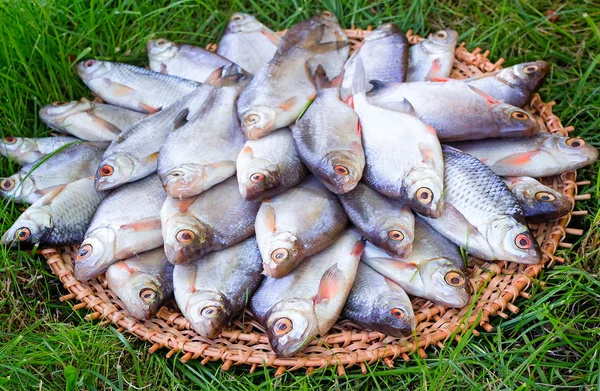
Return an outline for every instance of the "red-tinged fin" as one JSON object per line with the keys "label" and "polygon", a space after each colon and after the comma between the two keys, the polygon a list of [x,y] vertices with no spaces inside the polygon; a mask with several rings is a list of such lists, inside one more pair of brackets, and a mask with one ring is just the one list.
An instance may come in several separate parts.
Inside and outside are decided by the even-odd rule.
{"label": "red-tinged fin", "polygon": [[449,81],[453,79],[448,78],[436,77],[431,77],[433,78],[429,78],[428,81],[435,82],[444,83]]}
{"label": "red-tinged fin", "polygon": [[136,223],[127,224],[120,226],[120,230],[132,230],[136,232],[153,231],[161,229],[161,224],[160,219],[146,219],[148,220],[143,220],[135,222]]}
{"label": "red-tinged fin", "polygon": [[426,128],[427,132],[433,135],[437,136],[437,132],[435,128],[430,125],[426,125]]}
{"label": "red-tinged fin", "polygon": [[118,262],[118,263],[114,265],[124,270],[129,274],[132,275],[136,273],[136,269],[131,267],[125,262]]}
{"label": "red-tinged fin", "polygon": [[296,104],[297,100],[297,96],[296,98],[295,96],[288,99],[281,103],[278,107],[283,110],[286,111],[288,111]]}
{"label": "red-tinged fin", "polygon": [[435,154],[433,149],[430,145],[423,142],[420,142],[418,146],[418,147],[423,159],[423,163],[424,163],[430,167],[435,170],[436,169],[435,160]]}
{"label": "red-tinged fin", "polygon": [[521,153],[514,154],[499,160],[494,164],[497,165],[521,166],[531,162],[534,157],[540,153],[539,149],[534,151],[530,151]]}
{"label": "red-tinged fin", "polygon": [[491,105],[493,105],[501,103],[502,102],[494,98],[477,88],[469,84],[467,84],[468,87],[476,93],[482,97]]}
{"label": "red-tinged fin", "polygon": [[131,94],[136,91],[135,90],[122,84],[116,83],[115,83],[111,81],[110,82],[108,89],[110,94],[115,96],[120,97],[126,96]]}
{"label": "red-tinged fin", "polygon": [[177,202],[177,210],[180,212],[186,212],[190,205],[195,201],[197,197],[193,197],[189,198],[186,198],[182,199]]}
{"label": "red-tinged fin", "polygon": [[330,81],[329,86],[331,88],[338,88],[341,86],[344,76],[344,70],[342,70],[339,75],[334,78]]}
{"label": "red-tinged fin", "polygon": [[204,83],[212,85],[217,87],[221,85],[222,83],[222,75],[224,68],[224,66],[221,67],[215,70],[208,76],[204,82]]}
{"label": "red-tinged fin", "polygon": [[261,27],[261,33],[271,41],[274,45],[278,46],[281,40],[281,38],[275,33],[274,32],[263,27],[262,29]]}
{"label": "red-tinged fin", "polygon": [[84,97],[83,96],[80,100],[80,102],[86,103],[90,103],[92,102],[88,99]]}
{"label": "red-tinged fin", "polygon": [[166,64],[162,63],[161,62],[160,73],[164,74],[168,74],[168,72]]}
{"label": "red-tinged fin", "polygon": [[161,108],[156,108],[142,102],[141,101],[139,105],[142,110],[150,114],[154,114],[161,110]]}
{"label": "red-tinged fin", "polygon": [[242,149],[241,153],[245,154],[249,154],[252,155],[253,153],[253,151],[251,147],[250,146],[246,146]]}
{"label": "red-tinged fin", "polygon": [[351,255],[360,257],[362,254],[365,248],[365,242],[364,242],[361,240],[360,240],[356,242],[351,252]]}
{"label": "red-tinged fin", "polygon": [[274,209],[269,205],[262,204],[261,207],[265,209],[263,216],[265,226],[272,232],[276,232],[276,214]]}
{"label": "red-tinged fin", "polygon": [[349,106],[353,108],[354,108],[354,100],[352,95],[351,95],[347,97],[344,102],[345,103]]}
{"label": "red-tinged fin", "polygon": [[36,190],[35,193],[39,195],[44,196],[51,193],[52,192],[56,189],[61,187],[62,186],[64,187],[64,185],[60,185],[61,186],[53,186],[48,188]]}
{"label": "red-tinged fin", "polygon": [[390,288],[391,289],[396,292],[404,292],[404,291],[397,283],[386,277],[384,277],[386,283]]}
{"label": "red-tinged fin", "polygon": [[432,63],[432,65],[428,74],[426,77],[426,80],[432,79],[438,77],[441,71],[441,62],[439,58],[436,58]]}
{"label": "red-tinged fin", "polygon": [[[359,154],[363,154],[364,152],[364,150],[361,142],[360,141],[356,141],[351,144],[351,150],[356,153]],[[360,135],[360,122],[359,124],[359,137]]]}
{"label": "red-tinged fin", "polygon": [[362,141],[362,126],[360,120],[357,123],[357,131],[358,135],[361,139]]}
{"label": "red-tinged fin", "polygon": [[321,279],[317,294],[313,299],[314,303],[318,304],[326,300],[329,300],[337,295],[341,290],[343,283],[345,279],[344,273],[339,269],[337,263],[333,265],[326,271]]}
{"label": "red-tinged fin", "polygon": [[393,260],[387,260],[389,265],[391,264],[394,268],[402,270],[412,270],[417,269],[417,266],[413,264],[404,262],[403,261]]}
{"label": "red-tinged fin", "polygon": [[[45,198],[44,205],[48,205],[55,197],[63,191],[66,186],[66,183],[65,185],[61,185],[51,188],[48,192],[44,194]],[[43,190],[47,190],[49,189],[45,189]]]}

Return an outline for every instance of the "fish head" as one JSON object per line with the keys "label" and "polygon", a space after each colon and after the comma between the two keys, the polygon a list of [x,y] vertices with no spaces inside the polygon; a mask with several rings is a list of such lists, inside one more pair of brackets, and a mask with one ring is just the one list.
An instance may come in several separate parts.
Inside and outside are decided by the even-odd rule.
{"label": "fish head", "polygon": [[101,227],[89,233],[81,244],[74,260],[74,276],[81,281],[86,281],[104,272],[108,267],[114,258],[114,249],[116,238],[116,232],[110,227]]}
{"label": "fish head", "polygon": [[164,61],[168,60],[176,55],[178,51],[178,48],[176,44],[164,38],[149,40],[147,44],[147,51],[151,61]]}
{"label": "fish head", "polygon": [[92,103],[84,101],[57,101],[45,106],[40,109],[39,114],[40,118],[49,126],[53,128],[60,128],[65,126],[67,119],[73,115],[89,111],[93,109]]}
{"label": "fish head", "polygon": [[200,336],[208,338],[216,338],[224,326],[228,323],[231,318],[231,314],[229,309],[231,305],[225,296],[219,292],[206,290],[197,290],[187,299],[186,306],[184,313],[194,329]]}
{"label": "fish head", "polygon": [[169,261],[175,265],[182,264],[187,264],[194,260],[203,256],[208,248],[213,244],[214,236],[212,228],[207,224],[188,214],[176,214],[168,219],[168,221],[163,226],[163,232],[165,253]]}
{"label": "fish head", "polygon": [[499,78],[510,85],[519,87],[531,91],[537,91],[547,75],[549,68],[548,62],[542,61],[536,61],[516,65],[513,67],[502,69],[499,73]]}
{"label": "fish head", "polygon": [[194,196],[206,190],[228,178],[236,172],[233,164],[226,164],[223,162],[209,165],[205,165],[189,163],[180,165],[170,170],[161,178],[166,191],[169,196],[180,199]]}
{"label": "fish head", "polygon": [[271,237],[269,241],[264,245],[262,254],[264,271],[269,276],[273,278],[280,278],[290,273],[298,264],[298,255],[302,245],[296,236],[290,232],[281,232],[276,235]]}
{"label": "fish head", "polygon": [[0,140],[0,155],[7,157],[10,156],[21,157],[34,150],[38,147],[37,146],[34,140],[26,138],[15,137],[11,136],[7,136]]}
{"label": "fish head", "polygon": [[0,182],[0,193],[4,198],[11,199],[15,199],[22,202],[31,204],[41,197],[41,194],[38,194],[33,178],[30,176],[25,177],[27,174],[23,172],[19,172],[9,177],[3,178]]}
{"label": "fish head", "polygon": [[513,188],[519,195],[518,200],[525,212],[525,216],[542,214],[548,216],[557,216],[554,218],[559,218],[568,212],[573,206],[571,202],[565,197],[555,190],[543,185],[536,181],[522,181],[515,184]]}
{"label": "fish head", "polygon": [[506,216],[494,220],[489,225],[487,231],[487,238],[498,259],[503,260],[526,264],[538,264],[541,260],[541,253],[538,244],[536,240],[525,223],[518,221],[514,217]]}
{"label": "fish head", "polygon": [[97,190],[101,191],[115,188],[123,184],[130,182],[134,174],[136,164],[130,155],[122,153],[114,153],[102,161],[99,166],[95,175],[95,185]]}
{"label": "fish head", "polygon": [[262,105],[258,106],[253,106],[241,116],[241,122],[242,130],[246,138],[250,140],[257,139],[262,137],[281,127],[285,126],[293,121],[293,119],[286,124],[280,126],[276,123],[280,122],[281,116],[279,115],[282,110],[277,111],[271,107]]}
{"label": "fish head", "polygon": [[362,177],[364,165],[364,161],[362,161],[358,158],[358,154],[348,150],[338,150],[327,153],[318,165],[322,173],[319,177],[324,185],[331,191],[338,194],[344,194],[354,189]]}
{"label": "fish head", "polygon": [[430,217],[436,218],[441,215],[443,207],[443,179],[438,175],[436,171],[428,167],[418,167],[411,170],[405,179],[406,189],[406,195],[410,202],[410,207],[420,213]]}
{"label": "fish head", "polygon": [[240,193],[244,199],[251,201],[260,201],[269,190],[279,188],[284,184],[279,165],[270,162],[264,159],[260,159],[246,158],[243,150],[238,157],[238,182]]}
{"label": "fish head", "polygon": [[555,137],[548,137],[542,144],[541,149],[547,151],[561,160],[565,159],[570,162],[576,164],[582,164],[589,165],[598,159],[598,150],[594,147],[588,144],[581,138],[553,136]]}
{"label": "fish head", "polygon": [[8,231],[2,236],[2,244],[9,246],[15,246],[19,243],[23,245],[33,245],[42,241],[50,232],[53,227],[53,221],[52,216],[45,208],[29,208],[26,212],[22,214]]}
{"label": "fish head", "polygon": [[372,41],[380,39],[383,39],[388,37],[400,33],[396,25],[392,23],[385,23],[387,24],[380,25],[365,38],[365,41]]}
{"label": "fish head", "polygon": [[241,32],[244,33],[249,33],[259,31],[262,29],[262,24],[256,20],[253,16],[244,13],[236,12],[231,15],[228,26],[226,32],[237,33]]}
{"label": "fish head", "polygon": [[539,125],[532,115],[523,109],[503,103],[497,103],[492,106],[491,112],[498,129],[498,137],[504,137],[533,135],[539,132]]}
{"label": "fish head", "polygon": [[420,276],[430,295],[434,297],[436,302],[452,307],[461,308],[468,304],[473,292],[470,281],[461,268],[457,266],[457,262],[443,258],[436,258],[424,262],[418,266]]}
{"label": "fish head", "polygon": [[378,220],[375,226],[381,243],[380,247],[398,257],[403,258],[407,257],[412,251],[412,245],[414,238],[414,230],[409,227],[406,222],[396,217],[387,216],[379,220]]}
{"label": "fish head", "polygon": [[312,338],[318,334],[318,324],[312,301],[304,299],[291,299],[285,301],[279,302],[274,305],[267,315],[266,322],[267,332],[272,349],[279,356],[286,357],[290,357],[294,355],[304,347]]}
{"label": "fish head", "polygon": [[84,81],[101,78],[111,71],[113,68],[113,63],[105,61],[101,61],[90,59],[91,60],[80,61],[76,66],[76,70],[80,78]]}
{"label": "fish head", "polygon": [[404,337],[410,335],[416,326],[416,320],[414,312],[410,302],[407,302],[394,292],[385,292],[377,297],[375,304],[370,309],[366,308],[365,310],[370,312],[369,322],[377,325],[377,329],[389,335],[397,337]]}
{"label": "fish head", "polygon": [[430,52],[446,51],[447,48],[456,46],[458,38],[458,34],[456,31],[449,29],[444,29],[436,32],[430,35],[424,43],[424,44]]}

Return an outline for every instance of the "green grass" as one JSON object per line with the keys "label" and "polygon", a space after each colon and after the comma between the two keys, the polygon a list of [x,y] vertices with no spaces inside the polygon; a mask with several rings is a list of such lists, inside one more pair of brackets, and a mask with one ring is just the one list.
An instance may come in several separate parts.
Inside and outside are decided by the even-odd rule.
{"label": "green grass", "polygon": [[[219,362],[203,366],[198,362],[180,363],[177,357],[164,358],[164,350],[150,356],[149,345],[107,327],[84,321],[85,311],[72,312],[72,303],[60,303],[57,298],[65,292],[42,260],[25,252],[13,253],[0,248],[0,390],[116,389],[120,390],[257,389],[315,390],[320,389],[393,389],[427,390],[460,389],[503,390],[600,389],[600,257],[597,247],[600,242],[598,164],[580,171],[579,177],[592,182],[579,190],[593,195],[591,200],[576,206],[589,211],[589,216],[574,218],[572,225],[589,230],[583,238],[569,237],[577,246],[560,254],[567,262],[544,272],[541,278],[547,286],[534,285],[532,299],[516,301],[522,311],[508,320],[494,319],[495,330],[476,337],[469,333],[460,343],[449,343],[445,349],[429,348],[427,360],[414,355],[409,363],[398,361],[394,370],[382,364],[369,366],[366,376],[355,367],[339,378],[334,370],[319,371],[308,377],[301,371],[274,378],[274,370],[261,370],[249,375],[245,366],[221,372]],[[555,113],[589,142],[600,147],[600,59],[600,7],[591,1],[541,1],[519,2],[502,0],[481,3],[461,0],[376,2],[366,0],[326,1],[320,4],[291,0],[269,1],[139,1],[17,0],[0,2],[0,127],[2,136],[42,136],[50,133],[37,117],[38,108],[52,101],[77,99],[90,94],[76,76],[71,59],[93,57],[145,65],[145,42],[153,36],[163,36],[176,41],[203,45],[218,40],[231,11],[251,12],[273,29],[283,29],[323,8],[336,12],[343,26],[364,27],[390,21],[423,35],[442,26],[456,29],[469,48],[490,49],[490,59],[507,58],[507,65],[529,60],[544,59],[552,64],[548,81],[540,93],[545,100],[556,100]],[[20,207],[5,202],[0,209],[2,232],[17,218]],[[2,159],[0,176],[8,176],[19,168]],[[551,9],[557,11],[558,20],[552,23],[544,13]]]}

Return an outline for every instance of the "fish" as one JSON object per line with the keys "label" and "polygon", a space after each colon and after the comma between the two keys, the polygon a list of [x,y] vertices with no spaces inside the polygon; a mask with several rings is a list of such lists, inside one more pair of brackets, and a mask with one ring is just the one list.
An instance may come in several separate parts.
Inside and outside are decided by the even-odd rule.
{"label": "fish", "polygon": [[251,309],[256,318],[265,328],[273,351],[280,357],[289,357],[293,356],[319,335],[325,335],[338,319],[354,281],[359,261],[364,245],[358,231],[349,228],[331,245],[324,250],[309,257],[287,276],[278,279],[266,277],[250,301]]}
{"label": "fish", "polygon": [[353,191],[338,196],[345,211],[350,220],[366,239],[395,257],[405,258],[411,254],[414,237],[415,218],[409,207],[401,202],[384,196],[372,189],[361,181]]}
{"label": "fish", "polygon": [[300,183],[307,174],[308,170],[301,160],[295,146],[290,128],[283,128],[257,140],[248,140],[237,157],[236,163],[237,177],[240,193],[245,200],[257,202],[284,192]]}
{"label": "fish", "polygon": [[98,190],[114,189],[124,184],[138,180],[156,172],[159,158],[159,151],[170,133],[181,124],[193,117],[200,111],[215,86],[205,84],[161,111],[145,118],[124,131],[117,139],[113,140],[103,156],[102,161],[97,167],[96,173],[96,185]]}
{"label": "fish", "polygon": [[547,62],[543,61],[536,61],[521,64],[477,76],[473,76],[463,81],[494,98],[508,104],[519,107],[525,106],[530,100],[533,93],[537,92],[548,74],[549,66]]}
{"label": "fish", "polygon": [[539,133],[539,125],[533,116],[523,109],[503,103],[495,99],[460,80],[438,78],[433,81],[406,83],[378,83],[369,93],[369,99],[372,104],[383,107],[394,106],[405,99],[411,103],[418,117],[425,123],[436,129],[438,138],[442,141],[457,141],[501,137],[520,137],[532,135]]}
{"label": "fish", "polygon": [[21,168],[21,170],[11,176],[0,181],[0,195],[7,199],[11,199],[19,203],[32,204],[56,187],[81,179],[93,176],[96,169],[101,160],[104,148],[95,143],[79,143],[67,147],[43,161],[31,163]]}
{"label": "fish", "polygon": [[89,177],[56,187],[34,203],[22,213],[12,226],[2,237],[2,243],[7,246],[14,246],[26,247],[38,244],[47,245],[66,245],[77,244],[81,242],[98,206],[108,193],[95,191],[93,177]]}
{"label": "fish", "polygon": [[450,76],[454,60],[454,54],[458,38],[457,32],[449,29],[444,29],[431,34],[428,38],[421,42],[410,47],[408,62],[408,69],[406,78],[406,82],[411,82],[424,81],[431,78],[446,78]]}
{"label": "fish", "polygon": [[191,265],[175,265],[173,276],[175,288],[175,297],[178,306],[193,328],[201,336],[207,338],[216,338],[222,330],[226,326],[243,311],[247,303],[262,281],[262,262],[255,238],[251,237],[230,247],[195,260]]}
{"label": "fish", "polygon": [[[194,116],[188,116],[187,121],[172,128],[159,151],[157,172],[169,196],[175,198],[187,198],[197,195],[228,178],[236,174],[236,159],[243,147],[245,140],[241,130],[236,108],[236,101],[241,89],[246,81],[240,73],[241,79],[231,80],[217,88],[213,89],[200,111]],[[188,109],[184,109],[181,113],[186,114]]]}
{"label": "fish", "polygon": [[[364,86],[369,87],[368,81],[373,80],[377,80],[385,82],[404,82],[407,74],[409,45],[405,34],[395,25],[391,23],[386,23],[376,28],[375,30],[365,37],[359,49],[355,50],[344,66],[344,75],[340,90],[341,99],[346,100],[353,92],[352,86],[357,62],[361,61],[364,67]],[[354,89],[354,92],[364,92]]]}
{"label": "fish", "polygon": [[105,275],[108,286],[118,297],[128,313],[138,320],[146,320],[152,317],[166,300],[173,295],[173,265],[168,262],[162,248],[158,248],[153,250],[147,251],[113,264],[107,269]]}
{"label": "fish", "polygon": [[127,64],[89,59],[76,64],[76,72],[87,87],[104,101],[110,104],[145,113],[154,113],[171,105],[181,98],[189,94],[200,85],[196,82],[173,76],[164,74]]}
{"label": "fish", "polygon": [[[358,115],[352,108],[340,100],[339,87],[343,76],[339,76],[330,82],[327,78],[323,68],[319,67],[315,76],[317,88],[317,95],[312,103],[292,128],[292,132],[299,155],[310,171],[331,191],[337,194],[347,193],[355,187],[362,177],[365,164],[365,158],[361,138]],[[330,115],[335,112],[335,116]]]}
{"label": "fish", "polygon": [[457,245],[467,250],[469,254],[484,260],[502,260],[525,264],[538,264],[541,260],[541,253],[536,239],[529,230],[521,207],[511,192],[498,176],[477,159],[452,147],[444,146],[445,172],[445,207],[440,217],[434,219],[423,217],[430,225]]}
{"label": "fish", "polygon": [[316,177],[308,177],[304,182],[293,188],[268,200],[263,200],[257,215],[255,225],[257,242],[262,255],[265,274],[273,278],[280,278],[287,275],[307,257],[326,248],[343,232],[348,223],[348,218],[336,196],[328,191]]}
{"label": "fish", "polygon": [[39,116],[42,121],[51,128],[63,133],[71,135],[83,140],[90,141],[104,141],[109,142],[115,139],[124,130],[147,116],[147,114],[127,109],[121,107],[93,102],[83,98],[81,101],[59,102],[54,102],[41,108],[39,112]]}
{"label": "fish", "polygon": [[[405,98],[386,108],[373,105],[364,92],[353,95],[353,105],[359,117],[362,131],[362,139],[366,160],[363,176],[365,183],[373,189],[388,197],[401,201],[417,212],[434,217],[439,216],[443,208],[443,185],[444,165],[440,143],[435,129],[418,118],[411,103]],[[358,81],[364,80],[362,69],[358,68],[355,75]],[[363,90],[358,83],[354,83],[359,90]]]}
{"label": "fish", "polygon": [[399,338],[410,336],[416,326],[416,320],[412,304],[407,294],[398,284],[376,272],[364,262],[360,262],[357,271],[353,286],[347,299],[342,312],[343,317],[365,328],[370,329]]}
{"label": "fish", "polygon": [[240,195],[236,178],[232,177],[194,197],[180,200],[169,197],[164,203],[160,213],[166,255],[172,264],[188,264],[214,251],[218,251],[233,245],[253,235],[255,231],[254,222],[261,203],[245,201]]}
{"label": "fish", "polygon": [[451,146],[475,157],[493,170],[498,176],[519,176],[542,177],[558,175],[590,165],[598,159],[598,150],[580,138],[564,136],[560,134],[553,134],[541,133],[533,137],[474,141],[470,142],[452,143]]}
{"label": "fish", "polygon": [[37,161],[47,156],[56,150],[68,144],[78,142],[78,138],[64,136],[58,137],[28,138],[9,136],[0,139],[0,155],[13,160],[20,165],[26,165]]}
{"label": "fish", "polygon": [[501,178],[511,191],[521,206],[528,222],[537,223],[542,223],[558,219],[566,215],[572,210],[573,206],[572,202],[557,191],[549,187],[544,185],[535,179],[530,177],[506,177]]}
{"label": "fish", "polygon": [[226,66],[233,65],[231,61],[219,55],[200,47],[191,45],[177,44],[163,38],[148,41],[147,48],[150,68],[152,71],[202,83],[215,71]]}
{"label": "fish", "polygon": [[259,72],[274,56],[280,43],[281,39],[278,35],[260,22],[253,15],[237,12],[232,14],[224,34],[218,43],[217,54],[233,62],[252,74]]}
{"label": "fish", "polygon": [[285,52],[275,57],[255,75],[242,91],[238,100],[238,113],[242,126],[243,133],[247,139],[255,139],[263,137],[277,129],[288,126],[294,122],[316,93],[311,74],[307,63],[315,54],[338,49],[348,42],[336,42],[320,43],[325,31],[325,27],[321,26],[314,30],[302,41]]}
{"label": "fish", "polygon": [[156,174],[123,186],[111,192],[99,205],[79,247],[74,263],[74,276],[81,281],[86,281],[105,272],[110,265],[118,261],[127,259],[137,254],[160,247],[163,243],[159,213],[162,205],[167,196]]}

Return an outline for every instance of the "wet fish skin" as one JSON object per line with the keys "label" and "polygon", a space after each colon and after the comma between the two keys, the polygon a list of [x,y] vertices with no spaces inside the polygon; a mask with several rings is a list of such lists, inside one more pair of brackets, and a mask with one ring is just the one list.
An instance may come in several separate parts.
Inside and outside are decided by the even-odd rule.
{"label": "wet fish skin", "polygon": [[589,165],[596,161],[598,157],[598,150],[580,138],[565,137],[559,134],[541,133],[533,137],[475,141],[455,143],[450,144],[454,147],[477,158],[489,167],[499,176],[520,176],[541,177],[557,175]]}
{"label": "wet fish skin", "polygon": [[262,262],[255,238],[252,237],[230,247],[195,260],[191,265],[175,265],[173,278],[175,286],[175,298],[179,307],[194,329],[201,336],[207,338],[216,338],[222,330],[236,317],[241,313],[262,280]]}
{"label": "wet fish skin", "polygon": [[499,177],[477,159],[452,147],[444,146],[445,170],[445,207],[440,217],[435,219],[424,218],[431,226],[456,244],[468,250],[470,254],[485,260],[503,260],[527,264],[538,264],[541,259],[541,253],[537,242],[527,226],[522,209],[511,192]]}
{"label": "wet fish skin", "polygon": [[139,253],[159,247],[163,244],[159,214],[166,195],[158,178],[155,174],[121,187],[113,191],[99,205],[80,246],[78,254],[74,261],[74,276],[81,281],[86,281],[104,272],[111,264],[131,257]]}
{"label": "wet fish skin", "polygon": [[11,199],[19,203],[32,204],[55,187],[94,175],[96,168],[100,162],[104,150],[95,143],[78,143],[70,146],[51,156],[36,168],[37,161],[27,165],[10,177],[2,179],[0,183],[0,195],[7,199]]}
{"label": "wet fish skin", "polygon": [[0,140],[0,155],[13,160],[21,165],[25,165],[36,162],[64,145],[78,141],[78,138],[64,136],[59,137],[28,138],[8,136]]}
{"label": "wet fish skin", "polygon": [[179,99],[190,93],[200,85],[196,82],[169,75],[165,75],[160,73],[127,64],[113,62],[93,60],[80,61],[76,66],[77,73],[84,83],[107,103],[145,113],[153,113],[174,103]]}
{"label": "wet fish skin", "polygon": [[277,279],[266,277],[252,298],[250,304],[253,313],[266,329],[272,349],[279,357],[292,357],[317,335],[324,335],[333,326],[341,312],[354,280],[360,256],[364,247],[359,233],[353,229],[348,229],[330,246],[306,259],[290,275]]}
{"label": "wet fish skin", "polygon": [[236,177],[231,177],[226,180],[195,197],[179,200],[169,197],[165,202],[160,213],[166,254],[170,262],[174,264],[188,264],[209,253],[229,247],[253,235],[255,230],[254,223],[260,204],[244,200],[239,193]]}
{"label": "wet fish skin", "polygon": [[245,200],[257,202],[275,196],[297,185],[307,175],[308,170],[302,162],[294,144],[290,128],[283,128],[257,140],[248,140],[237,157],[236,164],[237,176],[240,193]]}
{"label": "wet fish skin", "polygon": [[401,202],[386,197],[361,182],[353,191],[338,196],[347,215],[355,227],[371,242],[395,257],[404,258],[409,256],[412,251],[412,245],[414,238],[414,232],[415,218],[409,207]]}
{"label": "wet fish skin", "polygon": [[416,326],[416,321],[412,304],[407,294],[400,286],[389,279],[384,277],[363,262],[360,262],[352,288],[344,306],[342,314],[343,317],[366,328],[399,338],[411,335]]}
{"label": "wet fish skin", "polygon": [[106,278],[109,288],[116,294],[130,314],[138,320],[148,320],[173,293],[173,265],[168,262],[162,248],[158,248],[153,250],[147,251],[122,261],[112,264],[106,271]]}
{"label": "wet fish skin", "polygon": [[147,116],[146,114],[115,106],[97,103],[82,99],[81,101],[61,102],[54,102],[41,108],[39,114],[40,119],[50,127],[63,133],[71,135],[87,141],[105,141],[109,142],[113,140],[125,129]]}
{"label": "wet fish skin", "polygon": [[407,82],[425,81],[429,78],[446,78],[450,76],[454,60],[454,54],[458,38],[457,31],[446,29],[435,32],[425,40],[411,47],[409,51],[408,68],[406,79]]}
{"label": "wet fish skin", "polygon": [[15,222],[12,226],[2,237],[2,243],[7,246],[20,247],[32,246],[36,244],[51,245],[67,245],[79,243],[83,240],[83,236],[89,225],[98,205],[106,196],[107,192],[96,192],[92,177],[82,179],[57,187],[32,204]]}
{"label": "wet fish skin", "polygon": [[231,15],[227,28],[218,45],[217,54],[237,64],[249,72],[255,74],[269,62],[274,56],[281,39],[278,35],[258,21],[254,16],[247,14],[236,12]]}
{"label": "wet fish skin", "polygon": [[343,232],[348,222],[348,218],[335,195],[331,193],[314,177],[309,177],[299,185],[269,200],[263,201],[256,217],[256,237],[262,256],[265,274],[274,278],[280,278],[287,275],[307,257],[326,248]]}
{"label": "wet fish skin", "polygon": [[511,191],[523,209],[526,218],[528,222],[537,223],[542,223],[551,220],[556,220],[568,214],[573,209],[573,204],[559,192],[545,185],[530,177],[505,177],[501,178]]}
{"label": "wet fish skin", "polygon": [[527,62],[493,72],[472,77],[464,80],[468,84],[480,90],[494,98],[511,105],[519,107],[523,107],[530,101],[532,94],[538,90],[546,77],[549,70],[549,66],[547,62],[543,61]]}

